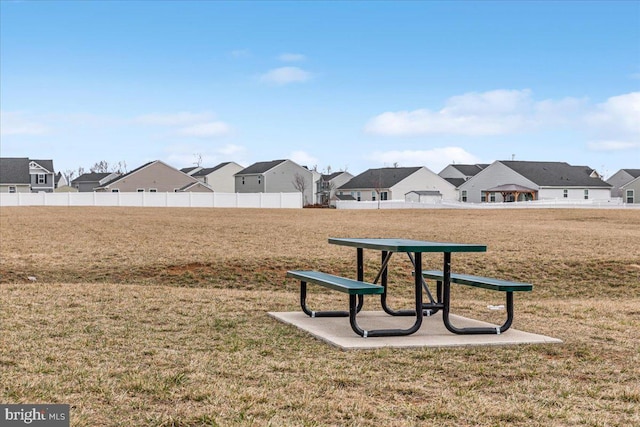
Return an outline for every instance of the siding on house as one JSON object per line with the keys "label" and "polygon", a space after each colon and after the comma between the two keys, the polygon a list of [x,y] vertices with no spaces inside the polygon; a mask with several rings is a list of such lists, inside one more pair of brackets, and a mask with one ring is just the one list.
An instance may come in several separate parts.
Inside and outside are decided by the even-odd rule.
{"label": "siding on house", "polygon": [[211,187],[214,191],[221,192],[231,193],[235,192],[235,174],[243,170],[242,166],[234,162],[225,162],[211,168],[202,168],[199,170],[190,174],[193,177]]}
{"label": "siding on house", "polygon": [[624,203],[633,204],[640,204],[640,176],[625,184],[621,187],[621,191]]}
{"label": "siding on house", "polygon": [[161,161],[157,160],[143,165],[129,172],[110,181],[95,189],[95,191],[109,191],[130,192],[144,191],[171,192],[179,191],[181,188],[193,183],[199,183],[196,179],[172,167]]}
{"label": "siding on house", "polygon": [[313,203],[313,176],[312,172],[290,160],[274,160],[276,161],[260,162],[256,163],[242,170],[235,175],[235,190],[239,193],[254,193],[295,192],[299,191],[294,184],[296,176],[300,176],[304,181],[304,185],[303,204],[308,204]]}
{"label": "siding on house", "polygon": [[605,181],[611,185],[612,185],[611,193],[611,197],[624,197],[625,193],[621,189],[622,186],[629,183],[640,176],[640,169],[621,169],[609,178]]}

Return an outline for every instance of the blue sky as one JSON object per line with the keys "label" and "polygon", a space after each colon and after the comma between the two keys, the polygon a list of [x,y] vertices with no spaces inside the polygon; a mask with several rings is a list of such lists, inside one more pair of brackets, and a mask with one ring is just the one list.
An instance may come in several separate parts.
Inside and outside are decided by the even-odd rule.
{"label": "blue sky", "polygon": [[564,161],[574,165],[587,165],[608,176],[623,168],[640,168],[640,1],[494,2],[372,2],[66,1],[0,1],[0,154],[4,157],[51,158],[58,171],[88,169],[97,162],[125,162],[129,170],[151,160],[162,160],[178,168],[191,166],[201,157],[203,166],[214,166],[223,161],[235,161],[246,167],[255,162],[288,158],[321,171],[346,169],[353,174],[381,166],[426,166],[437,173],[449,163],[490,163],[496,160]]}

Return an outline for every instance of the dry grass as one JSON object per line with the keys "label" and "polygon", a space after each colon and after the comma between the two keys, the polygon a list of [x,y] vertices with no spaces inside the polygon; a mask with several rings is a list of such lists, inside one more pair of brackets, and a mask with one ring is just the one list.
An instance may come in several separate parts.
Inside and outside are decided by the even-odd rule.
{"label": "dry grass", "polygon": [[[334,426],[481,425],[629,426],[640,422],[640,212],[617,210],[409,211],[260,210],[116,208],[1,208],[0,213],[0,401],[11,403],[71,403],[73,426],[119,425],[188,426],[213,425]],[[535,283],[533,294],[516,296],[516,328],[563,338],[563,345],[341,352],[267,316],[266,311],[297,310],[297,284],[283,279],[286,269],[311,268],[353,276],[354,250],[326,244],[328,237],[405,237],[429,240],[487,243],[488,253],[453,257],[453,271],[490,275]],[[455,312],[480,317],[491,295],[457,287]],[[316,290],[313,300],[344,307],[344,296]],[[399,257],[392,266],[398,281],[405,266]],[[426,267],[439,267],[440,256],[426,257]],[[379,259],[368,253],[369,275]]]}

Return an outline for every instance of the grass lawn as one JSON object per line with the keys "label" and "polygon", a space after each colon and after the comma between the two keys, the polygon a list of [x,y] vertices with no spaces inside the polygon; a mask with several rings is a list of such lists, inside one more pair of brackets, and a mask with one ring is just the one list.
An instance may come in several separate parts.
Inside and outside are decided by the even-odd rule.
{"label": "grass lawn", "polygon": [[[0,217],[0,403],[69,403],[72,426],[549,426],[640,426],[640,210],[568,209],[510,210],[383,210],[377,211],[135,208],[2,207]],[[517,294],[514,328],[560,338],[564,344],[354,351],[341,351],[269,317],[265,312],[298,310],[298,283],[284,278],[288,269],[315,269],[352,277],[355,273],[355,249],[327,244],[327,237],[394,237],[487,244],[487,253],[453,255],[452,271],[534,283],[534,292]],[[452,312],[492,321],[487,304],[502,303],[504,296],[456,285]],[[392,285],[398,284],[399,300],[393,306],[410,305],[411,287],[399,285],[408,278],[406,261],[398,259],[390,264]],[[345,308],[345,295],[313,288],[314,306]],[[378,254],[365,252],[367,280],[379,262]],[[441,254],[425,256],[425,268],[440,268]],[[377,309],[371,297],[364,309]]]}

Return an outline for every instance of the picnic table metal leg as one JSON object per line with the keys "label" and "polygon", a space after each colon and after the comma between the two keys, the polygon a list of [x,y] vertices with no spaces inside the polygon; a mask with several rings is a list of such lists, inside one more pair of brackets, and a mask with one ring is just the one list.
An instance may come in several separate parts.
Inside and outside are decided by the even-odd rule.
{"label": "picnic table metal leg", "polygon": [[[351,314],[346,311],[313,311],[308,308],[306,303],[307,289],[307,283],[301,280],[300,291],[300,303],[302,311],[310,317],[347,317]],[[354,299],[354,307],[357,308],[355,304],[355,297]],[[351,302],[350,305],[351,308]]]}
{"label": "picnic table metal leg", "polygon": [[[379,280],[385,290],[383,294],[381,294],[381,306],[386,313],[393,316],[416,316],[416,310],[408,309],[395,310],[390,307],[387,302],[387,295],[388,284],[387,279],[388,275],[388,271],[387,267],[392,254],[392,252],[381,251],[381,268],[373,283],[377,284]],[[421,279],[422,285],[424,290],[427,294],[431,302],[430,304],[423,304],[423,315],[429,316],[435,314],[440,308],[441,298],[436,302],[431,295],[426,283],[422,277]],[[413,256],[409,252],[407,254],[415,269],[416,262]]]}
{"label": "picnic table metal leg", "polygon": [[[410,335],[418,331],[422,323],[423,319],[422,303],[423,295],[422,278],[420,274],[415,274],[414,280],[415,294],[415,310],[407,310],[416,316],[416,321],[409,329],[386,329],[372,330],[368,331],[361,328],[358,324],[356,319],[357,309],[355,295],[350,295],[349,306],[349,314],[351,327],[356,334],[365,337],[403,336]],[[422,260],[421,253],[416,253],[415,263],[420,269],[416,271],[421,271]]]}
{"label": "picnic table metal leg", "polygon": [[444,259],[443,278],[442,282],[438,281],[438,287],[442,286],[442,297],[444,305],[443,312],[443,321],[446,328],[451,332],[457,334],[475,335],[476,334],[501,334],[511,327],[514,315],[513,302],[513,292],[506,292],[506,298],[507,318],[504,324],[499,327],[478,327],[458,328],[451,324],[449,316],[450,314],[450,287],[451,283],[450,278],[451,273],[450,269],[451,253],[445,253]]}

